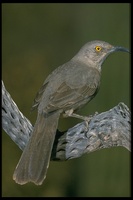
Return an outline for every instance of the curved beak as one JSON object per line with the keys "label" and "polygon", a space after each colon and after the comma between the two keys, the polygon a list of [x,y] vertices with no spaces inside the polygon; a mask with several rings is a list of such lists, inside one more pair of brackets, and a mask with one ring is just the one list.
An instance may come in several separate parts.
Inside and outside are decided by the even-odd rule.
{"label": "curved beak", "polygon": [[121,51],[130,53],[129,49],[119,46],[116,46],[110,49],[110,53],[113,52],[117,51]]}
{"label": "curved beak", "polygon": [[103,59],[102,57],[100,64],[102,64],[105,59],[112,53],[118,51],[126,52],[131,53],[129,50],[129,49],[119,46],[112,46],[112,48],[111,46],[109,50],[108,48],[108,51],[106,55],[105,54]]}

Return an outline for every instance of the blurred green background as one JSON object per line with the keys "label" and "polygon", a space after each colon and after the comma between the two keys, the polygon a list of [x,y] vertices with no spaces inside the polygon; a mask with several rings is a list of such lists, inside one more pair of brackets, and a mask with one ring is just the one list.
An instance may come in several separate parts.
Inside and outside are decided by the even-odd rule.
{"label": "blurred green background", "polygon": [[[2,3],[2,78],[7,89],[23,114],[34,124],[36,119],[37,112],[30,113],[31,106],[36,93],[49,73],[57,67],[71,59],[86,42],[97,39],[106,41],[113,45],[119,45],[130,49],[130,4],[126,3],[77,3],[73,4],[67,3],[34,3]],[[95,197],[130,197],[130,153],[122,147],[117,147],[98,151],[67,162],[51,162],[48,170],[47,177],[42,186],[36,186],[31,183],[22,186],[15,183],[12,178],[13,173],[22,152],[3,130],[2,139],[2,196],[5,197]],[[102,77],[100,90],[96,97],[86,106],[82,109],[80,113],[85,115],[92,114],[96,111],[101,112],[111,109],[120,102],[124,102],[129,108],[130,104],[130,80],[129,76],[130,70],[130,58],[128,53],[118,52],[113,54],[107,59],[103,65]],[[60,130],[64,130],[77,124],[80,121],[70,118],[68,119],[61,119],[59,125]]]}

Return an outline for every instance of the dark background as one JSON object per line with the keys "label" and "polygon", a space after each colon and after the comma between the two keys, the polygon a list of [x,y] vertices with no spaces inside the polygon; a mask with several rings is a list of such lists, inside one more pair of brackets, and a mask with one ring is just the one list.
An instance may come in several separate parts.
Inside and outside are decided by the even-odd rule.
{"label": "dark background", "polygon": [[[113,45],[119,45],[130,49],[130,5],[125,3],[87,3],[74,4],[44,3],[8,3],[2,5],[2,78],[7,89],[23,114],[34,124],[36,119],[36,112],[30,113],[31,106],[36,93],[49,73],[57,67],[71,59],[86,42],[97,39],[106,41]],[[47,175],[47,177],[42,186],[36,186],[31,183],[22,186],[15,183],[12,178],[13,173],[22,152],[3,130],[2,145],[2,197],[10,197],[63,197],[121,197],[130,196],[130,153],[122,147],[117,147],[108,149],[104,149],[81,157],[70,161],[62,162],[50,162],[50,166]],[[124,102],[129,108],[130,104],[130,65],[129,54],[122,52],[118,52],[113,54],[107,59],[103,65],[101,87],[99,92],[95,98],[79,112],[84,115],[92,114],[96,111],[103,112],[110,109],[115,106],[120,102]],[[65,130],[80,121],[69,118],[70,119],[61,119],[59,125],[60,130]]]}

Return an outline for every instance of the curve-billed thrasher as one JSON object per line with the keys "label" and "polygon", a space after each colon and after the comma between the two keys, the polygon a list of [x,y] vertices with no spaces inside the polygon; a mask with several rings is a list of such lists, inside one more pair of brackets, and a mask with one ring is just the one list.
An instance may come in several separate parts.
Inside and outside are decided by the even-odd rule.
{"label": "curve-billed thrasher", "polygon": [[62,112],[68,116],[81,117],[73,112],[81,107],[87,103],[95,96],[99,89],[100,84],[101,72],[101,66],[104,61],[108,55],[115,51],[122,51],[129,52],[129,50],[119,46],[115,47],[103,41],[91,41],[84,45],[76,55],[68,62],[60,66],[56,69],[48,76],[43,85],[39,91],[34,101],[33,109],[34,108],[38,107],[38,114],[34,129],[30,139],[27,145],[24,150],[17,166],[14,173],[13,178],[16,182],[20,184],[24,184],[28,182],[33,182],[37,185],[41,185],[46,176],[47,169],[49,165],[50,158],[59,118]]}

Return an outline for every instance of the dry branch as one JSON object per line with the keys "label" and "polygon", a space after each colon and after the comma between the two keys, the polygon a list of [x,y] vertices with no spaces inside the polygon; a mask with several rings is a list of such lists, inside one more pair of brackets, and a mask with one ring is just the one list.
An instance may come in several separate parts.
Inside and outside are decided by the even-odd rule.
{"label": "dry branch", "polygon": [[[131,120],[131,116],[129,108],[123,103],[119,103],[118,105],[108,111],[95,115],[87,126],[85,122],[80,123],[64,132],[57,131],[53,148],[51,156],[51,160],[65,160],[74,158],[82,156],[83,154],[92,152],[104,148],[108,148],[116,146],[122,146],[131,151],[131,132],[130,128]],[[2,81],[2,126],[4,130],[10,137],[19,147],[23,151],[33,131],[33,127],[29,120],[22,114],[6,89]]]}

